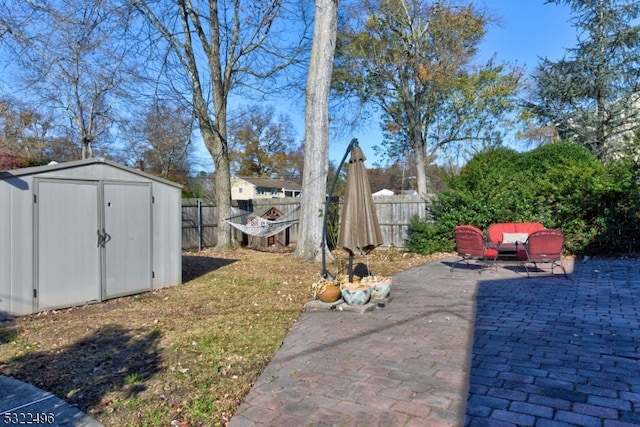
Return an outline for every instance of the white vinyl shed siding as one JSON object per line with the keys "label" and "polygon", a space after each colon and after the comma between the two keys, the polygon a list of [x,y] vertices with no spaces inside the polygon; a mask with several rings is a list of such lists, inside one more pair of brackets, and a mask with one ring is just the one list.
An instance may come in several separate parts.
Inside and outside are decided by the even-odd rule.
{"label": "white vinyl shed siding", "polygon": [[99,301],[181,283],[181,189],[179,185],[100,158],[0,173],[0,314],[19,315]]}

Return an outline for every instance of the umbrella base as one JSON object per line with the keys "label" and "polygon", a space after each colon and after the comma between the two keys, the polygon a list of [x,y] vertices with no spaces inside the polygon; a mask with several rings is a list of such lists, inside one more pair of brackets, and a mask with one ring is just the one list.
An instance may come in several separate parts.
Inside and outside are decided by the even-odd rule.
{"label": "umbrella base", "polygon": [[347,304],[341,299],[332,303],[325,303],[319,300],[314,300],[310,301],[305,305],[306,309],[317,309],[362,313],[367,312],[380,308],[385,308],[392,299],[392,295],[382,299],[371,299],[367,304],[359,305],[351,305]]}

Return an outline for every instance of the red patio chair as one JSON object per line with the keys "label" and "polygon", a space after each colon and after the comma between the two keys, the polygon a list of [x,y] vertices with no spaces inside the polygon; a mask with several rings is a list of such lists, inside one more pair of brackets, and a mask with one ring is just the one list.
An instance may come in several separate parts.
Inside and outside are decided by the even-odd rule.
{"label": "red patio chair", "polygon": [[496,266],[496,260],[498,256],[498,252],[495,248],[487,247],[481,230],[473,226],[467,225],[462,225],[455,228],[454,234],[458,255],[462,257],[451,267],[450,271],[453,271],[457,264],[461,262],[466,262],[468,268],[470,260],[478,260],[483,261],[480,272],[486,267],[490,265]]}
{"label": "red patio chair", "polygon": [[553,274],[553,270],[555,266],[560,267],[563,271],[566,278],[567,276],[566,270],[562,262],[562,253],[564,242],[564,235],[560,230],[545,229],[532,232],[524,243],[516,243],[516,255],[527,272],[527,277],[531,276],[526,264],[533,264],[536,269],[538,264],[543,263],[551,263],[551,274]]}

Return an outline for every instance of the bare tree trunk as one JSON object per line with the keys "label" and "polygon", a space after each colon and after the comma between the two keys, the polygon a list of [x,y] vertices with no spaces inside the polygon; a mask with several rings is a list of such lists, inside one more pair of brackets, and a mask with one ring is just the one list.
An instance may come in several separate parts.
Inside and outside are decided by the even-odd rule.
{"label": "bare tree trunk", "polygon": [[219,62],[219,56],[214,55],[212,61],[215,65],[213,67],[212,78],[214,89],[213,93],[214,107],[214,118],[209,116],[205,100],[202,94],[203,92],[198,80],[195,80],[194,100],[195,112],[199,122],[204,144],[211,155],[214,163],[215,173],[214,177],[215,193],[215,198],[218,214],[216,249],[227,249],[232,246],[230,225],[222,220],[229,211],[231,204],[230,168],[227,141],[227,108],[226,99],[223,95]]}
{"label": "bare tree trunk", "polygon": [[138,0],[133,3],[148,22],[165,40],[169,49],[175,54],[167,68],[180,65],[191,90],[191,100],[204,143],[212,157],[215,169],[215,197],[219,215],[216,249],[226,249],[232,245],[230,226],[223,220],[231,205],[229,150],[227,138],[227,116],[229,96],[236,87],[243,86],[247,89],[255,85],[262,91],[269,80],[274,80],[278,73],[298,61],[304,49],[306,38],[302,35],[300,41],[285,42],[284,31],[291,38],[291,31],[285,26],[292,17],[289,7],[295,3],[275,1],[236,0],[232,1],[212,0],[194,2],[190,0],[176,0],[172,2]]}
{"label": "bare tree trunk", "polygon": [[[231,226],[223,219],[230,209],[231,201],[230,166],[227,136],[227,116],[229,89],[225,90],[225,86],[230,86],[232,79],[232,67],[226,67],[223,71],[222,59],[223,55],[221,50],[220,33],[221,29],[218,14],[218,0],[210,0],[211,10],[212,24],[211,54],[209,58],[209,67],[211,74],[211,81],[213,92],[214,117],[210,125],[212,145],[206,145],[212,156],[215,169],[215,196],[218,213],[218,221],[216,249],[223,250],[232,246],[231,235]],[[204,103],[204,98],[199,100]]]}
{"label": "bare tree trunk", "polygon": [[305,124],[305,143],[304,165],[301,200],[300,235],[295,252],[295,256],[312,261],[321,259],[323,244],[324,205],[326,201],[326,188],[328,169],[329,121],[328,113],[329,95],[335,48],[337,25],[337,12],[338,0],[315,0],[315,18],[313,42],[306,91]]}
{"label": "bare tree trunk", "polygon": [[427,168],[428,164],[426,150],[426,143],[420,131],[420,126],[414,126],[413,139],[414,143],[413,146],[414,156],[416,164],[416,175],[417,191],[422,197],[426,197],[430,194],[432,194],[431,182],[427,173]]}

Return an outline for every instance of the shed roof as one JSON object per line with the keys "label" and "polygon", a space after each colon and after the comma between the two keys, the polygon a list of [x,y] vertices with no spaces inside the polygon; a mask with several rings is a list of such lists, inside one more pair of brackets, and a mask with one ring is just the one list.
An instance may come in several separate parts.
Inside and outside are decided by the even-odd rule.
{"label": "shed roof", "polygon": [[0,180],[49,172],[67,169],[84,167],[92,165],[106,165],[112,167],[150,179],[161,183],[179,188],[183,188],[181,184],[129,167],[107,159],[101,158],[90,158],[81,160],[31,167],[4,171],[0,171]]}

